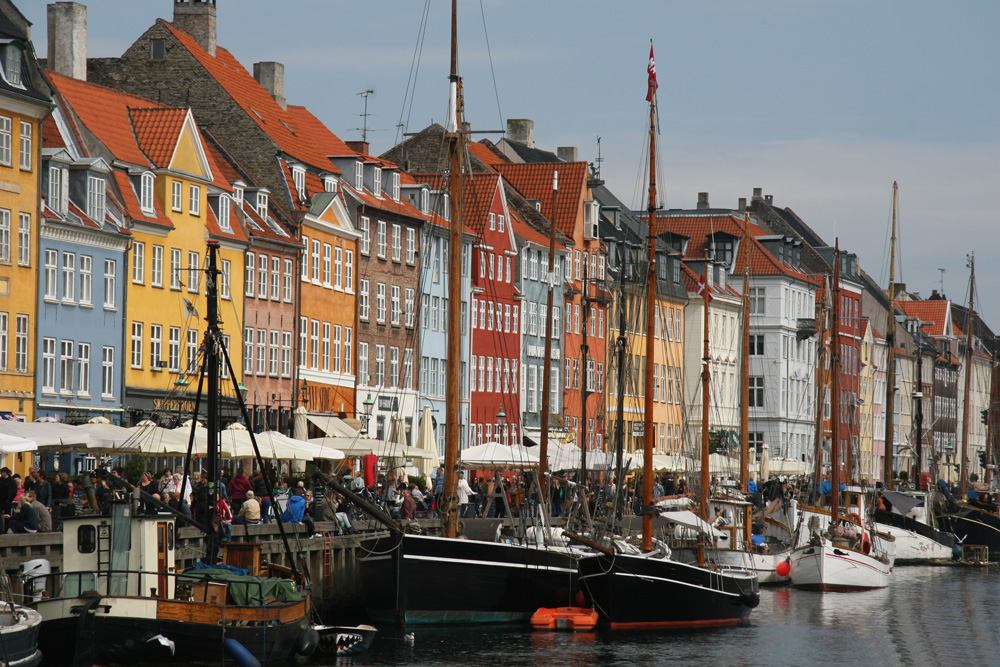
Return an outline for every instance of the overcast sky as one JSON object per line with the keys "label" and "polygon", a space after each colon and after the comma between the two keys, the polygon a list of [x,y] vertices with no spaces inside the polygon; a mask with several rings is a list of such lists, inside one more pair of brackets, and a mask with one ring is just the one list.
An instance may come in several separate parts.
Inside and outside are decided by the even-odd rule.
{"label": "overcast sky", "polygon": [[[883,285],[888,281],[888,227],[893,179],[900,183],[898,280],[925,296],[940,288],[954,301],[968,302],[967,253],[976,250],[977,306],[993,329],[1000,332],[1000,206],[1000,39],[1000,2],[859,1],[789,0],[670,2],[662,0],[460,0],[460,67],[465,83],[467,116],[476,130],[503,130],[507,118],[532,118],[538,147],[578,146],[580,159],[593,162],[601,136],[602,177],[623,201],[641,207],[646,120],[645,71],[650,39],[654,41],[659,82],[661,190],[668,208],[693,208],[699,191],[709,191],[712,205],[733,207],[756,186],[773,195],[775,206],[790,207],[830,244],[838,235],[843,249],[859,254],[863,268]],[[371,151],[378,155],[396,142],[400,121],[412,132],[446,116],[449,1],[431,0],[415,84],[406,95],[425,8],[424,0],[218,0],[218,40],[249,69],[259,60],[284,62],[288,102],[305,105],[343,139],[361,138],[362,90],[375,90],[368,100]],[[118,56],[159,16],[170,20],[173,0],[96,0],[89,4],[89,56]],[[45,2],[21,0],[18,4],[35,26],[33,36],[40,56],[46,53]]]}

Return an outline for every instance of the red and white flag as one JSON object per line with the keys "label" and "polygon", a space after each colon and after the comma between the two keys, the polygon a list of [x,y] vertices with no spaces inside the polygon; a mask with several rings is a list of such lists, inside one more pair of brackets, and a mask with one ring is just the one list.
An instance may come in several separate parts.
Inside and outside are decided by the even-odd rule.
{"label": "red and white flag", "polygon": [[651,43],[648,66],[647,65],[648,81],[648,87],[646,99],[647,102],[652,102],[656,91],[658,87],[655,66],[655,61],[652,43]]}
{"label": "red and white flag", "polygon": [[[703,274],[699,276],[697,291],[698,296],[703,298],[705,294],[706,284],[706,276]],[[711,295],[711,291],[709,288],[708,298],[709,303],[713,298]]]}

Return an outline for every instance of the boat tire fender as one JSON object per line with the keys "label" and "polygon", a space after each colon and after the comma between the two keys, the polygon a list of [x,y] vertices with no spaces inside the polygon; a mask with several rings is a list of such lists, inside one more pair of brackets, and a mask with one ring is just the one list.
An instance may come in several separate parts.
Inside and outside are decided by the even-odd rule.
{"label": "boat tire fender", "polygon": [[741,593],[740,597],[741,601],[749,608],[755,608],[759,605],[760,601],[760,597],[758,593],[754,592]]}
{"label": "boat tire fender", "polygon": [[248,649],[235,639],[227,637],[224,641],[224,652],[240,667],[261,667],[261,663]]}
{"label": "boat tire fender", "polygon": [[319,634],[316,629],[310,627],[300,636],[296,643],[295,649],[298,654],[304,656],[311,656],[317,648],[319,643]]}

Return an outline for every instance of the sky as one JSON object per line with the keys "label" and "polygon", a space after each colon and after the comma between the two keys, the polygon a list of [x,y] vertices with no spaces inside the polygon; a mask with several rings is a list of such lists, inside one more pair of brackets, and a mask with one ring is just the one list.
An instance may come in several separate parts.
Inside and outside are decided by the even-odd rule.
{"label": "sky", "polygon": [[[713,207],[734,207],[758,186],[780,207],[789,207],[827,241],[858,255],[862,268],[883,286],[888,282],[892,182],[899,182],[897,280],[926,298],[935,288],[963,305],[969,301],[967,255],[974,251],[977,283],[975,306],[996,333],[1000,329],[1000,210],[1000,82],[1000,4],[994,0],[951,3],[916,0],[705,0],[700,2],[661,0],[459,0],[459,63],[465,89],[466,117],[477,131],[503,130],[508,118],[531,118],[538,148],[578,147],[579,159],[595,162],[600,138],[601,176],[623,202],[642,208],[647,121],[646,72],[650,40],[654,43],[659,85],[659,190],[667,208],[694,208],[698,192],[708,192]],[[447,0],[218,0],[218,41],[251,70],[255,61],[277,61],[285,64],[285,97],[308,108],[342,139],[360,139],[365,90],[369,90],[367,123],[372,154],[380,154],[399,141],[401,123],[411,132],[444,120],[447,101],[450,5]],[[159,17],[171,18],[173,0],[95,0],[88,5],[88,56],[117,57]],[[33,36],[39,56],[46,54],[46,9],[43,0],[14,0],[34,25]]]}

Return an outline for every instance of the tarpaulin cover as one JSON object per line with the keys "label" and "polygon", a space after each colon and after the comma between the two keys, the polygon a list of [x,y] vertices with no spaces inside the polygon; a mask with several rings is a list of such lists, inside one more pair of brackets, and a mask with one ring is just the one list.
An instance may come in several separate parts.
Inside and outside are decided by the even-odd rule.
{"label": "tarpaulin cover", "polygon": [[301,601],[302,594],[291,580],[247,575],[240,575],[225,569],[208,567],[202,569],[187,571],[178,577],[178,582],[209,582],[224,583],[228,585],[228,594],[234,604],[242,606],[261,606],[266,596],[273,596],[278,602],[287,603]]}

